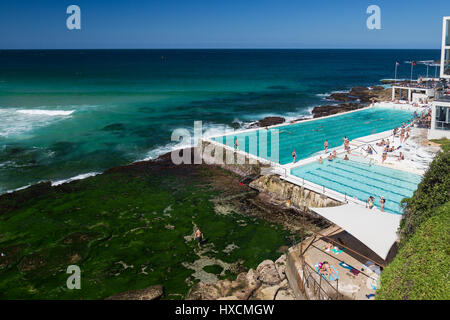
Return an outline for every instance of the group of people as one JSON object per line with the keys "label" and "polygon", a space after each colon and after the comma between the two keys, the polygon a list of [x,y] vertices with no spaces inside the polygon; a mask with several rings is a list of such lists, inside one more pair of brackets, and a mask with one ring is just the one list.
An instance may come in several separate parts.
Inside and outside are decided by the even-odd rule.
{"label": "group of people", "polygon": [[[375,198],[372,196],[370,196],[366,202],[366,207],[370,208],[368,209],[373,209],[375,205]],[[385,204],[386,200],[382,195],[380,198],[380,207],[382,212],[384,212]]]}
{"label": "group of people", "polygon": [[[400,146],[396,147],[392,145],[390,145],[390,140],[388,139],[384,140],[384,137],[380,142],[376,143],[377,146],[384,147],[383,149],[382,158],[382,164],[386,161],[388,153],[395,152],[393,151],[398,150],[402,147]],[[396,157],[398,161],[405,160],[403,152],[399,152],[399,155],[395,156]],[[409,136],[409,133],[407,133],[406,137],[403,141],[404,143]],[[397,129],[394,129],[394,135],[395,135],[399,128],[395,128]],[[402,130],[406,130],[404,129],[402,128]],[[401,138],[401,133],[400,136]],[[401,140],[402,142],[402,137]],[[370,148],[369,146],[368,149]]]}
{"label": "group of people", "polygon": [[416,110],[414,113],[414,118],[412,124],[418,124],[416,125],[420,128],[428,128],[428,130],[431,126],[432,111],[431,108],[427,110],[429,111],[424,111],[419,114]]}
{"label": "group of people", "polygon": [[[395,128],[393,132],[394,136],[396,136],[400,138],[400,143],[403,143],[411,136],[409,135],[411,127],[404,123],[402,123],[402,125],[400,129],[398,127]],[[400,130],[400,133],[399,131]]]}
{"label": "group of people", "polygon": [[336,274],[335,270],[333,269],[327,261],[323,261],[318,263],[318,266],[320,273],[329,277],[330,277],[335,274]]}

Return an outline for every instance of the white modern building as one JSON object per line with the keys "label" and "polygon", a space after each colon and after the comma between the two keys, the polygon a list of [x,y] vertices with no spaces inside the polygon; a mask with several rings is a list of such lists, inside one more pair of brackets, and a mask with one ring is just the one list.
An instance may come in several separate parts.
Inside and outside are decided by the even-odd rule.
{"label": "white modern building", "polygon": [[[429,139],[435,139],[446,138],[450,139],[450,93],[449,84],[446,89],[445,86],[441,95],[433,102],[431,127],[428,136]],[[450,17],[444,17],[443,20],[442,46],[441,53],[441,58],[440,75],[442,79],[446,79],[447,83],[450,82]]]}
{"label": "white modern building", "polygon": [[442,42],[441,57],[441,71],[440,75],[442,79],[443,78],[450,79],[450,16],[448,17],[444,17],[443,20]]}

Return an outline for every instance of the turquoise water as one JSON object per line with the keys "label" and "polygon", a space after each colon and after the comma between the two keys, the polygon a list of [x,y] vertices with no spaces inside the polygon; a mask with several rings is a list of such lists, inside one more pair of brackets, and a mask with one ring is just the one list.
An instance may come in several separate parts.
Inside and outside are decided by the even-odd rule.
{"label": "turquoise water", "polygon": [[[241,129],[251,122],[259,120],[266,116],[281,116],[291,119],[309,116],[312,106],[335,103],[323,100],[325,94],[358,86],[379,85],[382,78],[394,78],[394,61],[439,59],[441,50],[22,50],[0,50],[0,193],[44,180],[56,181],[93,172],[101,172],[111,167],[157,156],[172,150],[178,143],[171,141],[172,132],[179,127],[193,132],[194,121],[202,121],[204,134],[225,134],[225,130]],[[398,78],[410,78],[410,68],[404,67],[398,69]],[[418,65],[414,68],[414,77],[426,74],[426,66]],[[288,162],[292,146],[287,145],[285,157]],[[303,150],[297,149],[298,154],[312,150],[309,146]]]}
{"label": "turquoise water", "polygon": [[[275,162],[279,162],[285,164],[292,162],[292,153],[295,148],[297,156],[296,161],[307,158],[324,149],[323,148],[324,141],[328,139],[329,149],[343,145],[343,137],[346,136],[351,140],[360,137],[385,131],[390,130],[408,121],[412,118],[412,113],[407,111],[376,107],[327,118],[290,125],[276,127],[268,130],[264,129],[257,130],[234,135],[230,135],[214,138],[215,141],[233,146],[235,137],[237,137],[240,149],[250,153]],[[276,152],[272,152],[272,140],[274,136],[274,131],[278,131],[279,135],[279,147],[278,160]],[[265,147],[259,148],[264,145],[265,141],[267,145],[267,154],[264,153]]]}
{"label": "turquoise water", "polygon": [[375,205],[380,208],[379,197],[383,196],[386,198],[385,211],[396,214],[402,214],[400,203],[403,198],[411,197],[416,189],[422,178],[421,176],[402,171],[366,163],[362,161],[348,160],[344,160],[339,158],[333,161],[324,160],[322,164],[316,162],[295,168],[291,170],[291,174],[317,184],[326,186],[326,187],[351,197],[355,197],[362,201],[366,201],[372,195],[375,199]]}

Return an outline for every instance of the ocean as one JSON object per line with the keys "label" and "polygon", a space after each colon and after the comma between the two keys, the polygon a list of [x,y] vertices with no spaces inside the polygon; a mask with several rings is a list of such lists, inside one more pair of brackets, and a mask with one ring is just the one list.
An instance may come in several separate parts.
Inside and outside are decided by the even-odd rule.
{"label": "ocean", "polygon": [[[431,60],[440,58],[440,50],[33,50],[0,50],[0,194],[42,181],[51,181],[55,184],[99,173],[111,167],[146,159],[152,159],[173,149],[179,143],[171,141],[172,132],[179,127],[193,132],[194,121],[202,121],[204,132],[215,134],[228,132],[243,127],[266,116],[283,116],[289,120],[308,116],[314,106],[330,103],[323,98],[331,92],[348,90],[354,86],[380,85],[381,79],[394,77],[395,62],[399,60],[398,78],[410,78],[410,65],[402,63],[408,60]],[[427,71],[425,65],[416,65],[413,77],[425,76]],[[434,77],[434,68],[429,68],[430,75]]]}

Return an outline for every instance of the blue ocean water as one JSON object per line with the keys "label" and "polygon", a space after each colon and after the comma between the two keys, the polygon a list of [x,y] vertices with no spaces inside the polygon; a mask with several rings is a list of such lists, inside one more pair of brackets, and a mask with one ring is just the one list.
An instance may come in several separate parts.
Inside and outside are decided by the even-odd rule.
{"label": "blue ocean water", "polygon": [[[244,126],[248,123],[269,115],[278,115],[296,118],[309,115],[312,106],[324,104],[323,95],[332,91],[347,90],[356,85],[366,86],[379,84],[381,78],[393,78],[395,61],[440,59],[439,50],[81,50],[25,51],[3,50],[0,54],[0,193],[44,180],[58,181],[93,172],[101,172],[110,167],[152,157],[171,150],[176,143],[171,141],[171,133],[179,127],[193,131],[194,121],[202,121],[204,130],[216,133]],[[409,65],[403,64],[398,69],[398,78],[410,78]],[[426,67],[418,65],[413,76],[425,75]]]}

